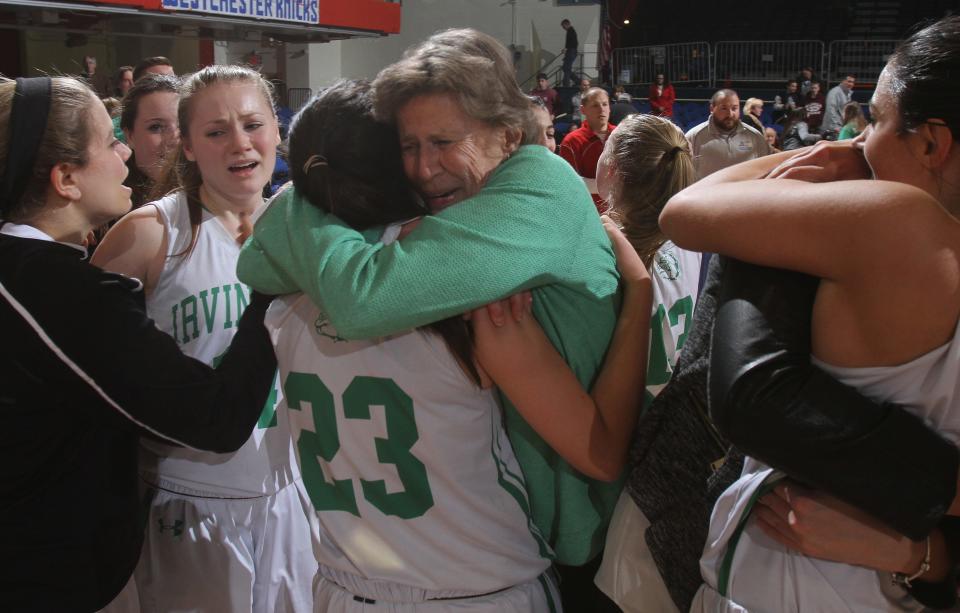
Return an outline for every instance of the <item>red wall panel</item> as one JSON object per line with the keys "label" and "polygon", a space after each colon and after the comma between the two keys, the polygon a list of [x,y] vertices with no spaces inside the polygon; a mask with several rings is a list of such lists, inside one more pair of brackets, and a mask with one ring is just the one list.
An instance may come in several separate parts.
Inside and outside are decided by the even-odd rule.
{"label": "red wall panel", "polygon": [[400,3],[385,2],[381,0],[319,0],[320,25],[353,28],[377,31],[388,33],[400,33],[401,7]]}

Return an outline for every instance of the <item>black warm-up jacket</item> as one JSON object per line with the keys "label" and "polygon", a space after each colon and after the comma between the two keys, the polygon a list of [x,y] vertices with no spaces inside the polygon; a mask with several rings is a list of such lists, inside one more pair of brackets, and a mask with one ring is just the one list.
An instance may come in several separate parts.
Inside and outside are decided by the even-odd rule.
{"label": "black warm-up jacket", "polygon": [[277,365],[262,319],[270,300],[254,295],[227,355],[217,370],[183,355],[173,339],[156,328],[145,312],[140,282],[105,272],[85,262],[81,251],[55,242],[0,235],[0,414],[4,428],[0,451],[0,536],[6,569],[0,576],[3,609],[13,611],[94,611],[109,603],[127,582],[139,557],[144,527],[137,492],[137,449],[139,436],[147,433],[173,443],[222,453],[236,450],[247,440],[265,403]]}

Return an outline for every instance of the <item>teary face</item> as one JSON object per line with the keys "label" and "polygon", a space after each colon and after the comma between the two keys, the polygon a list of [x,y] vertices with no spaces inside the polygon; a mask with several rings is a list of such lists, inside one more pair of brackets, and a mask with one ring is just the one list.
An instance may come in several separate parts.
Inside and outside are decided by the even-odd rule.
{"label": "teary face", "polygon": [[416,96],[401,107],[396,116],[403,163],[406,175],[431,210],[436,212],[478,193],[493,170],[515,149],[517,144],[505,127],[495,127],[467,115],[455,96],[446,92]]}

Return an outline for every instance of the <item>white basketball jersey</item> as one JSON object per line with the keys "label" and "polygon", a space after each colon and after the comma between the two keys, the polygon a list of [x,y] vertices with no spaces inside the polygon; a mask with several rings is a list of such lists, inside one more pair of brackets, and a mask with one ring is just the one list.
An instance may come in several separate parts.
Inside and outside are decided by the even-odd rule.
{"label": "white basketball jersey", "polygon": [[532,524],[523,477],[502,425],[501,411],[491,390],[482,390],[470,381],[439,336],[416,330],[373,341],[345,341],[306,296],[299,294],[276,299],[265,317],[277,352],[281,379],[304,484],[314,508],[311,519],[315,555],[322,565],[371,580],[453,593],[476,594],[499,590],[537,577],[549,566],[552,553]]}
{"label": "white basketball jersey", "polygon": [[[186,198],[182,191],[152,203],[159,212],[167,233],[167,257],[155,288],[147,299],[147,312],[159,329],[172,336],[185,354],[215,366],[230,344],[243,311],[249,302],[250,290],[237,279],[235,268],[241,247],[213,215],[204,209],[195,246],[190,250],[192,235]],[[278,399],[276,385],[249,440],[237,451],[226,455],[185,449],[143,439],[140,470],[149,482],[180,493],[221,497],[251,497],[272,494],[296,480],[296,467],[285,414],[276,410]]]}
{"label": "white basketball jersey", "polygon": [[[858,566],[837,563],[804,556],[772,540],[753,522],[747,522],[738,537],[734,537],[742,517],[751,511],[753,498],[775,471],[758,460],[747,457],[741,477],[721,495],[712,514],[710,532],[701,565],[706,584],[698,596],[703,605],[691,610],[731,610],[732,605],[719,594],[721,570],[727,564],[729,580],[728,597],[745,611],[914,611],[927,610],[900,586],[893,583],[889,574]],[[873,367],[837,367],[813,357],[811,363],[875,401],[896,403],[924,420],[926,424],[956,444],[960,439],[960,377],[960,323],[958,319],[951,341],[901,365]]]}
{"label": "white basketball jersey", "polygon": [[660,393],[670,379],[693,321],[693,313],[697,296],[702,255],[698,253],[678,248],[668,240],[657,251],[649,270],[653,284],[653,304],[651,320],[650,351],[646,384],[648,402]]}
{"label": "white basketball jersey", "polygon": [[[645,403],[645,407],[662,391],[670,380],[693,321],[693,312],[697,297],[702,257],[700,253],[682,250],[668,240],[657,251],[649,269],[653,285],[650,344]],[[624,491],[618,501],[607,534],[604,555],[594,583],[625,612],[646,611],[677,611],[643,535],[651,523],[636,505],[628,492]]]}

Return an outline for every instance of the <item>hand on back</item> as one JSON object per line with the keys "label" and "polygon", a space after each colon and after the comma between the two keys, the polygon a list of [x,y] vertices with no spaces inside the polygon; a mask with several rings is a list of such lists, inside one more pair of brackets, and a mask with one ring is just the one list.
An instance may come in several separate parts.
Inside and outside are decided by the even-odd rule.
{"label": "hand on back", "polygon": [[774,491],[759,499],[754,519],[767,535],[784,545],[807,556],[891,572],[913,573],[924,556],[925,543],[915,543],[867,514],[825,493],[809,489],[789,480],[776,486]]}

